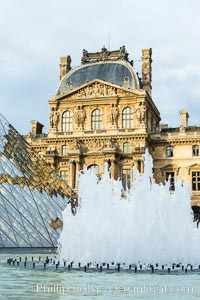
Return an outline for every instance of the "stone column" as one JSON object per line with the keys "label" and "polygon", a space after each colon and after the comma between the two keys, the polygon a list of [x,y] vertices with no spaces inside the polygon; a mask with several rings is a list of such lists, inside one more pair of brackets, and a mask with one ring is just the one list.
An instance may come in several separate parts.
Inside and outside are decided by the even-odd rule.
{"label": "stone column", "polygon": [[152,50],[151,48],[149,49],[143,49],[142,52],[142,71],[143,87],[149,94],[150,96],[151,94],[152,85],[151,87],[152,78],[152,66],[151,68],[152,60]]}
{"label": "stone column", "polygon": [[60,80],[62,80],[62,79],[71,69],[71,58],[69,55],[67,56],[60,57]]}
{"label": "stone column", "polygon": [[111,179],[115,179],[115,166],[116,162],[113,158],[111,161]]}
{"label": "stone column", "polygon": [[145,173],[144,172],[144,161],[142,160],[140,160],[141,166],[141,174]]}
{"label": "stone column", "polygon": [[71,188],[75,188],[75,174],[76,176],[75,162],[72,160],[70,160],[70,171],[69,186],[70,184]]}
{"label": "stone column", "polygon": [[75,174],[76,172],[75,181],[75,187],[78,188],[78,180],[79,172],[81,168],[81,166],[80,161],[76,161],[76,167],[75,165],[76,170]]}
{"label": "stone column", "polygon": [[135,160],[134,163],[136,169],[140,172],[140,165],[139,160]]}

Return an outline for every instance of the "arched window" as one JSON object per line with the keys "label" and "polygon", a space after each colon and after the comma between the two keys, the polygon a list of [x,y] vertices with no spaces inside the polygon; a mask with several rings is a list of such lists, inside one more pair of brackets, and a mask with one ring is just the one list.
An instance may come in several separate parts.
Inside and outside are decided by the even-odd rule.
{"label": "arched window", "polygon": [[62,148],[62,156],[66,156],[68,153],[68,145],[63,145]]}
{"label": "arched window", "polygon": [[95,171],[96,176],[100,177],[100,169],[99,165],[95,164],[93,164],[89,166],[88,169],[89,169],[93,168]]}
{"label": "arched window", "polygon": [[125,142],[123,145],[123,152],[126,153],[131,153],[131,149],[130,144],[129,142]]}
{"label": "arched window", "polygon": [[62,131],[72,131],[72,113],[68,110],[64,112],[62,116]]}
{"label": "arched window", "polygon": [[99,109],[95,109],[92,113],[91,118],[91,126],[92,130],[98,130],[102,129],[102,114],[100,110]]}
{"label": "arched window", "polygon": [[131,108],[129,107],[127,107],[123,109],[122,114],[122,128],[132,128],[133,126],[133,113]]}

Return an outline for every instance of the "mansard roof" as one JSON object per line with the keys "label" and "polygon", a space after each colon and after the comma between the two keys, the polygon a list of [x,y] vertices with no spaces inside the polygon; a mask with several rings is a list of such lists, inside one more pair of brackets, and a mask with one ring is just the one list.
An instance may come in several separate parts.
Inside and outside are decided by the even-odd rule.
{"label": "mansard roof", "polygon": [[133,67],[131,62],[128,61],[128,54],[122,46],[119,51],[112,51],[108,52],[106,48],[102,48],[102,51],[99,53],[89,53],[84,49],[82,60],[82,65],[78,67],[73,69],[65,75],[65,76],[61,81],[58,90],[58,94],[62,94],[67,92],[84,84],[94,79],[99,79],[104,81],[110,83],[130,89],[139,89],[139,83],[137,75]]}

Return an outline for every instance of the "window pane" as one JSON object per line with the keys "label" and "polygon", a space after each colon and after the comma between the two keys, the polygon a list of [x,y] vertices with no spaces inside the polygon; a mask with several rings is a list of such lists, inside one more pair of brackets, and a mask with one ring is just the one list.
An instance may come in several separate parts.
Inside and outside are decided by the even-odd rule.
{"label": "window pane", "polygon": [[123,144],[123,152],[126,153],[130,153],[131,151],[130,143],[128,142],[127,142]]}
{"label": "window pane", "polygon": [[127,108],[123,109],[122,114],[122,127],[125,128],[132,128],[133,126],[133,116],[132,109],[129,107],[125,107]]}
{"label": "window pane", "polygon": [[128,187],[129,190],[131,186],[131,170],[129,169],[122,169],[122,184],[125,191]]}
{"label": "window pane", "polygon": [[171,146],[167,146],[166,149],[166,156],[169,157],[173,157],[173,147]]}
{"label": "window pane", "polygon": [[199,146],[197,145],[193,145],[192,148],[192,152],[193,156],[199,156]]}
{"label": "window pane", "polygon": [[192,172],[192,190],[196,190],[194,191],[199,190],[200,190],[200,172]]}
{"label": "window pane", "polygon": [[65,156],[68,154],[68,145],[63,145],[62,148],[62,155]]}
{"label": "window pane", "polygon": [[102,114],[100,110],[99,109],[95,109],[92,113],[91,120],[91,126],[92,130],[98,130],[102,129]]}
{"label": "window pane", "polygon": [[65,111],[62,116],[62,131],[72,131],[72,113],[69,111]]}
{"label": "window pane", "polygon": [[170,180],[170,186],[169,190],[175,190],[175,173],[173,172],[166,172],[166,181]]}
{"label": "window pane", "polygon": [[64,171],[60,171],[60,175],[61,179],[65,181],[67,184],[68,182],[68,178],[69,180],[68,176],[69,174],[68,170],[62,170]]}

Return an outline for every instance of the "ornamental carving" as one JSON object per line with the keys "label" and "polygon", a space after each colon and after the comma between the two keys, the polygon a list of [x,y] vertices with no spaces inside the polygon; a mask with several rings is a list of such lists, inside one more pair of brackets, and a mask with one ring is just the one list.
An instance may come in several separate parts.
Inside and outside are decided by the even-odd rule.
{"label": "ornamental carving", "polygon": [[95,151],[103,149],[104,146],[104,142],[100,140],[96,139],[95,140],[89,141],[86,145],[89,151]]}
{"label": "ornamental carving", "polygon": [[106,148],[113,149],[115,149],[117,145],[114,139],[112,138],[108,138],[108,140],[106,144]]}
{"label": "ornamental carving", "polygon": [[144,89],[146,89],[151,95],[151,89],[152,73],[152,69],[151,65],[152,61],[152,50],[150,49],[143,49],[142,52],[142,73],[143,85]]}
{"label": "ornamental carving", "polygon": [[116,104],[112,104],[112,105],[109,116],[110,116],[110,123],[113,125],[117,125],[117,123],[119,115],[119,110]]}
{"label": "ornamental carving", "polygon": [[139,124],[143,123],[145,122],[146,110],[145,106],[142,106],[136,110],[136,116]]}
{"label": "ornamental carving", "polygon": [[101,52],[98,52],[98,56],[97,61],[104,61],[108,60],[108,58],[110,54],[109,50],[108,52],[107,50],[104,46],[101,50]]}
{"label": "ornamental carving", "polygon": [[86,115],[86,113],[84,109],[82,108],[84,107],[79,106],[75,108],[74,115],[74,120],[78,127],[83,127],[85,121]]}
{"label": "ornamental carving", "polygon": [[82,64],[89,62],[89,60],[88,51],[84,49],[83,50],[83,55],[81,61]]}
{"label": "ornamental carving", "polygon": [[92,84],[79,90],[78,91],[78,92],[73,95],[72,98],[85,98],[104,97],[108,97],[125,96],[129,96],[133,95],[129,92],[119,89],[115,88],[115,87],[104,84],[102,83],[96,82]]}
{"label": "ornamental carving", "polygon": [[128,54],[126,50],[125,51],[125,46],[121,46],[123,47],[120,47],[118,58],[118,60],[124,60],[128,61]]}
{"label": "ornamental carving", "polygon": [[81,141],[77,139],[75,139],[74,143],[73,150],[81,150]]}
{"label": "ornamental carving", "polygon": [[83,49],[83,52],[81,62],[83,64],[98,62],[103,61],[120,61],[118,60],[124,61],[128,61],[128,54],[125,48],[125,46],[120,47],[120,49],[119,50],[109,51],[104,46],[101,50],[100,52],[90,53],[87,50]]}
{"label": "ornamental carving", "polygon": [[57,111],[51,111],[50,114],[50,127],[58,128],[57,127],[59,119],[59,112]]}

